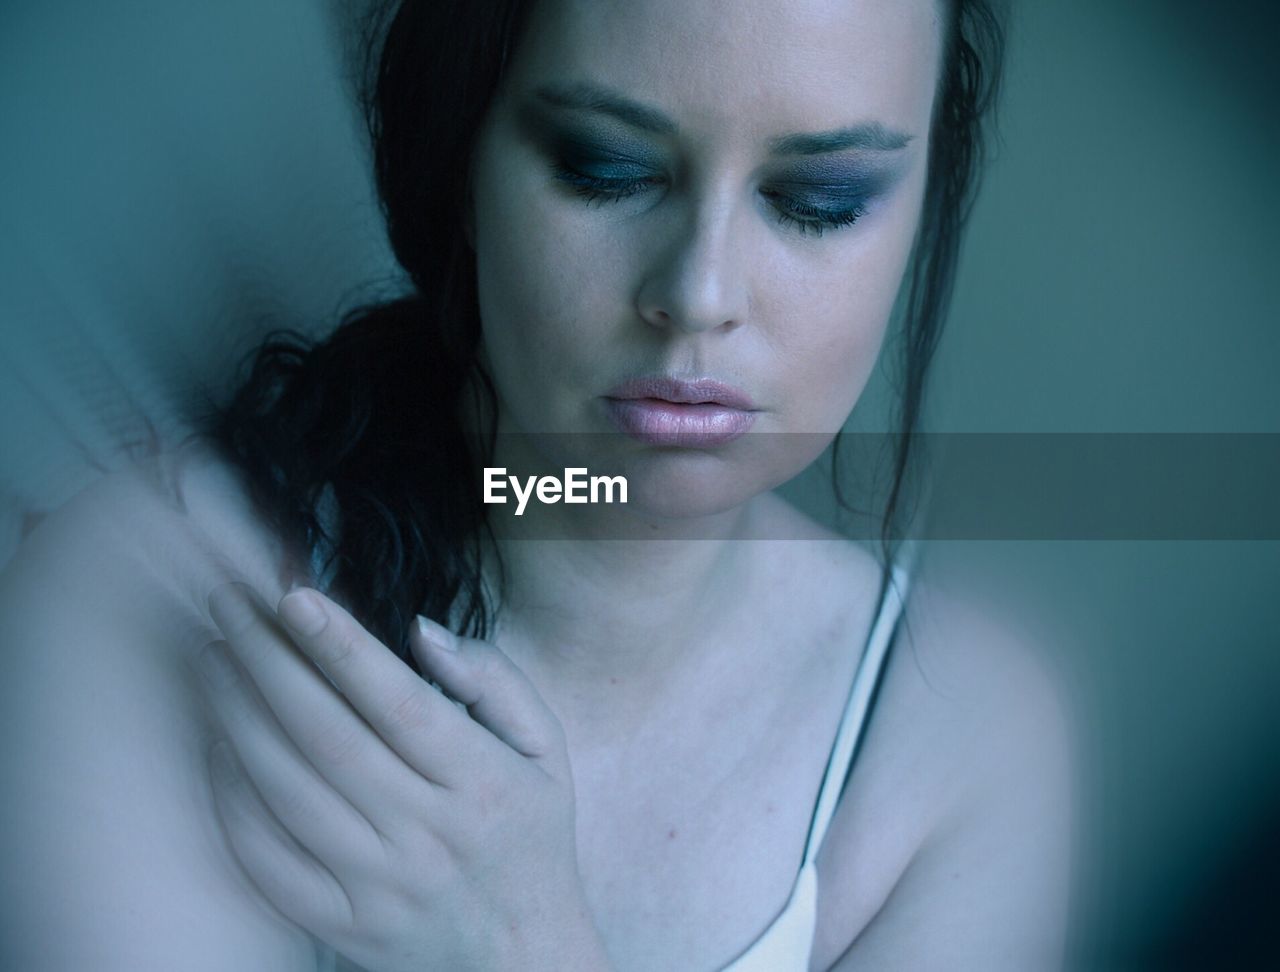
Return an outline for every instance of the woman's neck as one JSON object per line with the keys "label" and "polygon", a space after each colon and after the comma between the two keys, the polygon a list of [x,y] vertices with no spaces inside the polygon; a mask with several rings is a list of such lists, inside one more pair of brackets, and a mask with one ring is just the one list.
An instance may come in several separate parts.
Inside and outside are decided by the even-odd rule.
{"label": "woman's neck", "polygon": [[[657,539],[619,538],[609,525],[584,516],[576,528],[564,522],[563,508],[542,508],[532,521],[513,531],[507,518],[495,523],[496,548],[486,544],[486,577],[496,592],[496,554],[500,556],[503,570],[497,627],[509,650],[561,683],[590,684],[621,680],[644,683],[667,680],[675,671],[695,665],[713,648],[711,632],[722,638],[734,616],[738,615],[755,579],[754,544],[745,541],[751,535],[752,503],[708,522],[688,523],[689,537]],[[559,516],[554,530],[545,518]]]}
{"label": "woman's neck", "polygon": [[751,553],[760,546],[743,540],[527,540],[501,544],[506,594],[499,605],[494,642],[524,671],[581,747],[608,746],[639,734],[712,686],[724,684],[753,648],[744,616],[743,605],[759,599],[757,566]]}
{"label": "woman's neck", "polygon": [[[617,689],[604,694],[629,699],[638,707],[683,675],[705,670],[725,644],[739,640],[733,622],[743,623],[743,605],[760,596],[759,544],[746,542],[765,531],[769,493],[712,515],[675,518],[646,516],[627,505],[528,502],[517,517],[513,487],[506,489],[508,504],[489,507],[490,536],[481,532],[482,570],[496,610],[495,640],[540,687],[553,690],[563,698],[602,698],[601,689]],[[490,461],[510,475],[547,469],[546,453],[558,451],[572,436],[513,434],[497,422],[498,435]],[[480,411],[463,410],[477,455],[487,454],[478,431],[490,425],[483,395],[465,399]]]}

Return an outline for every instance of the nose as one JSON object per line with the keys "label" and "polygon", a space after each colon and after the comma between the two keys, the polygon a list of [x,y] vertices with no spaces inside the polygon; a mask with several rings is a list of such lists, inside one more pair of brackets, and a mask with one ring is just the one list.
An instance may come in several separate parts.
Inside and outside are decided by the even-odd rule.
{"label": "nose", "polygon": [[747,247],[740,234],[734,234],[734,207],[728,202],[688,207],[643,277],[636,296],[637,309],[642,319],[656,327],[692,333],[732,330],[747,321],[750,301]]}

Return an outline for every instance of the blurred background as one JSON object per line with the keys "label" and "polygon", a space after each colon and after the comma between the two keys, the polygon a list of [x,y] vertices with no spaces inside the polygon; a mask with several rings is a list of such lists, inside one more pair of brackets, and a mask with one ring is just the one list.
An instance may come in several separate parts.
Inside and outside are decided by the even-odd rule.
{"label": "blurred background", "polygon": [[[6,2],[0,12],[0,564],[38,517],[147,444],[175,442],[207,401],[221,396],[242,357],[272,326],[324,333],[349,306],[397,286],[371,191],[361,128],[350,101],[350,30],[359,0]],[[942,433],[1280,433],[1280,330],[1277,309],[1280,117],[1280,15],[1263,2],[1026,0],[1013,11],[999,138],[965,249],[954,310],[938,355],[926,427]],[[934,541],[930,556],[955,563],[1019,615],[1051,657],[1074,701],[1082,736],[1082,842],[1070,969],[1280,968],[1280,942],[1269,933],[1280,889],[1280,541],[1196,536],[1185,539],[1068,536]],[[879,371],[850,428],[881,429],[893,375]]]}

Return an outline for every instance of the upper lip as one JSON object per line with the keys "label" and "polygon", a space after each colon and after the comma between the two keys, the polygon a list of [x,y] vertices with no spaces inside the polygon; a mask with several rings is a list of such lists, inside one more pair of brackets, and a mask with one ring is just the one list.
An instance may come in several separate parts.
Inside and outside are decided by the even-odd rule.
{"label": "upper lip", "polygon": [[617,399],[658,399],[674,403],[693,404],[709,403],[746,411],[755,410],[754,401],[743,391],[712,378],[681,379],[664,375],[649,375],[626,380],[607,393],[606,397]]}

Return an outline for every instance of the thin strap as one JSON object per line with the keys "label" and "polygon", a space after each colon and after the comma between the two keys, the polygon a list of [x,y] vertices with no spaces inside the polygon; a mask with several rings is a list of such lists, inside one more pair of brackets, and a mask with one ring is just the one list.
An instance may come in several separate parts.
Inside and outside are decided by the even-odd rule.
{"label": "thin strap", "polygon": [[853,758],[887,654],[903,610],[909,579],[908,567],[900,563],[893,566],[892,579],[870,633],[867,645],[859,662],[824,775],[806,843],[802,867],[807,866],[815,859],[832,818]]}

